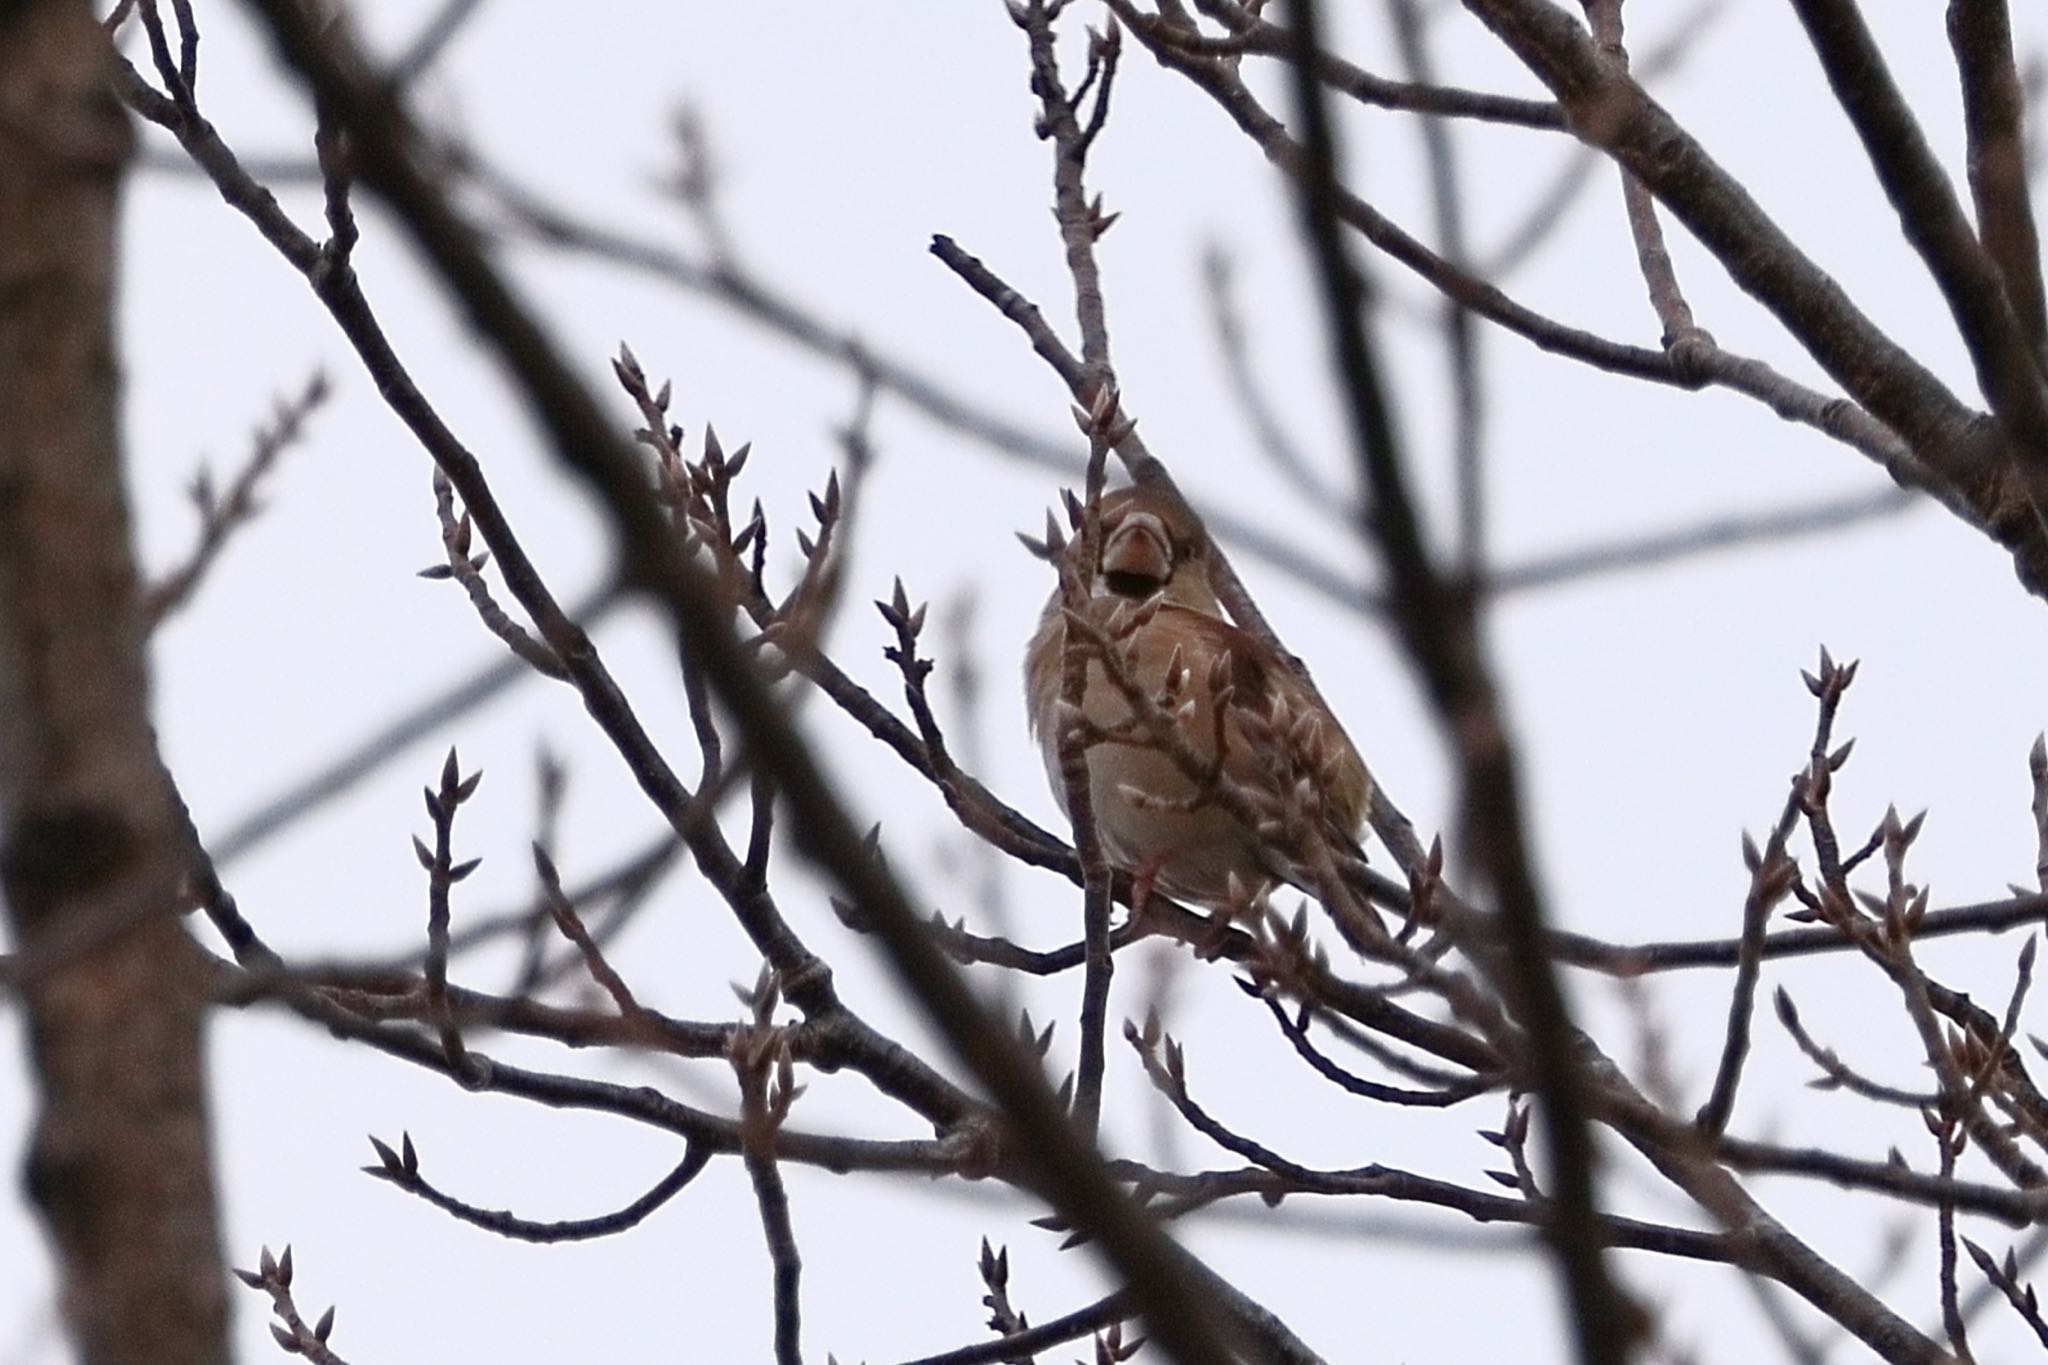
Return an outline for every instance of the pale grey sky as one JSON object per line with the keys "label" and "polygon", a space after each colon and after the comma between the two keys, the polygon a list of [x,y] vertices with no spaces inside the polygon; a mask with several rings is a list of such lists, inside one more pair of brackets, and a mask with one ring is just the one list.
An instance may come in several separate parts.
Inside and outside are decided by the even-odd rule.
{"label": "pale grey sky", "polygon": [[[1844,535],[1518,596],[1494,631],[1552,906],[1564,926],[1623,940],[1732,934],[1746,883],[1737,837],[1774,817],[1813,721],[1799,676],[1821,645],[1864,662],[1840,728],[1859,739],[1839,808],[1859,834],[1889,803],[1932,812],[1915,858],[1939,905],[1991,898],[2034,875],[2025,750],[2047,720],[2048,620],[1992,545],[1931,506]],[[691,250],[685,216],[661,196],[673,109],[696,109],[716,151],[728,229],[749,266],[825,318],[1079,452],[1060,387],[1009,326],[927,254],[931,234],[949,233],[1072,330],[1043,146],[1032,137],[1023,40],[996,3],[567,6],[488,3],[418,92],[423,110],[562,203]],[[325,368],[336,395],[269,485],[269,509],[156,644],[157,707],[167,754],[209,835],[414,696],[494,655],[455,587],[413,576],[440,556],[426,463],[297,278],[197,179],[150,170],[136,176],[126,219],[127,427],[145,559],[173,563],[192,531],[181,490],[201,456],[232,468],[273,397]],[[305,1306],[341,1305],[335,1345],[353,1361],[768,1358],[768,1263],[742,1171],[726,1161],[630,1236],[545,1249],[499,1242],[357,1173],[376,1136],[414,1135],[427,1173],[470,1201],[538,1217],[589,1215],[627,1202],[675,1161],[674,1144],[621,1123],[474,1095],[268,1010],[220,1017],[212,1057],[230,1256],[293,1243]],[[1288,199],[1215,107],[1132,45],[1090,180],[1123,215],[1101,251],[1125,403],[1185,486],[1363,578],[1367,567],[1338,518],[1296,496],[1259,458],[1222,379],[1200,279],[1205,247],[1228,249],[1260,370],[1303,448],[1344,487],[1349,469]],[[1883,486],[1866,460],[1741,398],[1649,388],[1591,373],[1483,327],[1493,551],[1502,564],[1646,529]],[[334,809],[227,869],[246,912],[286,954],[323,955],[419,943],[426,896],[408,836],[427,827],[416,796],[450,743],[487,775],[457,841],[487,861],[457,900],[456,919],[527,896],[535,745],[572,762],[561,844],[569,870],[592,870],[658,828],[568,691],[535,680],[438,734]],[[1566,1359],[1549,1267],[1498,1232],[1408,1207],[1298,1204],[1190,1219],[1188,1241],[1335,1360]],[[870,600],[900,574],[915,598],[972,595],[987,681],[985,779],[1038,820],[1055,821],[1012,678],[1048,579],[1010,534],[1037,528],[1060,480],[1000,458],[884,398],[835,652],[880,697],[899,698]],[[1968,367],[1790,16],[1773,0],[1733,0],[1654,90],[1871,313],[1969,395]],[[1014,1298],[1039,1321],[1085,1302],[1098,1272],[1025,1221],[1040,1210],[991,1190],[790,1170],[809,1358],[882,1361],[974,1341],[984,1318],[973,1254],[982,1235],[1010,1246]],[[675,387],[675,419],[756,446],[747,474],[786,556],[855,398],[849,376],[700,301],[617,272],[519,247],[516,276],[621,416],[606,366],[621,340]],[[1496,1100],[1425,1116],[1350,1103],[1296,1077],[1264,1017],[1215,967],[1179,962],[1170,989],[1198,1094],[1303,1162],[1388,1163],[1483,1186]],[[357,267],[412,371],[474,451],[557,591],[574,597],[602,570],[596,521],[385,220],[367,212]],[[1253,558],[1244,572],[1386,785],[1426,831],[1443,822],[1444,757],[1389,642]],[[686,873],[627,937],[620,962],[643,997],[683,1015],[724,1017],[757,965],[724,911]],[[1508,283],[1517,298],[1607,335],[1656,343],[1608,169],[1566,229]],[[971,909],[960,836],[933,795],[818,704],[810,728],[934,907]],[[310,123],[234,6],[202,1],[202,106],[245,156],[303,153]],[[1764,1020],[1737,1129],[1879,1156],[1892,1141],[1926,1164],[1918,1121],[1801,1088],[1808,1070]],[[1755,1358],[1770,1339],[1731,1271],[1622,1255],[1620,1272],[1662,1315],[1666,1341],[1706,1362]],[[1449,512],[1443,372],[1427,289],[1381,262],[1402,416],[1436,512]],[[1921,1083],[1904,1022],[1866,968],[1843,963],[1779,968],[1817,1030],[1903,1086]],[[1483,257],[1571,154],[1555,134],[1461,128],[1473,237]],[[0,1206],[0,1362],[59,1359],[39,1233],[17,1202]],[[1961,149],[1946,45],[1934,7],[1872,6],[1870,17],[1951,165]],[[1425,234],[1429,219],[1412,119],[1347,115],[1351,166],[1385,212]],[[1719,339],[1817,383],[1816,371],[1676,228],[1672,248],[1700,319]],[[1763,1199],[1852,1274],[1872,1266],[1885,1228],[1866,1201],[1764,1180]],[[881,1025],[923,1038],[868,949],[839,931],[818,888],[790,877],[785,907],[838,965],[849,999]],[[656,735],[687,752],[687,720],[661,634],[629,617],[598,637]],[[1660,981],[1651,997],[1688,1097],[1703,1095],[1720,1033],[1724,980]],[[1446,78],[1515,93],[1538,92],[1473,19],[1439,4],[1432,31]],[[1079,901],[1061,881],[1015,869],[1005,879],[1017,936],[1047,946],[1075,934]],[[548,1053],[486,1045],[730,1105],[728,1074]],[[1157,1152],[1150,1091],[1119,1043],[1109,1073],[1112,1142]],[[916,1136],[844,1078],[818,1078],[797,1116]],[[1919,1234],[1891,1301],[1915,1321],[1933,1321],[1932,1213],[1883,1209]],[[1932,955],[1982,999],[2003,998],[2018,937]],[[1652,1218],[1695,1217],[1621,1156],[1608,1170],[1619,1202]],[[1576,997],[1618,1058],[1635,1056],[1615,990],[1580,979]],[[1020,992],[1071,1059],[1075,980]],[[0,1114],[27,1111],[16,1013],[2,1012]],[[394,0],[355,7],[388,52],[434,7]],[[245,1358],[271,1355],[262,1297],[234,1290]],[[1140,1011],[1163,955],[1120,970],[1112,1017]],[[1347,25],[1367,66],[1396,68],[1378,22]],[[1653,43],[1680,7],[1631,6],[1638,43]],[[1184,1130],[1171,1148],[1195,1167],[1225,1160]],[[1980,1356],[2021,1341],[1994,1312]],[[318,202],[301,189],[285,201],[310,227]],[[2022,51],[2048,33],[2019,6]],[[464,969],[495,985],[505,957]]]}

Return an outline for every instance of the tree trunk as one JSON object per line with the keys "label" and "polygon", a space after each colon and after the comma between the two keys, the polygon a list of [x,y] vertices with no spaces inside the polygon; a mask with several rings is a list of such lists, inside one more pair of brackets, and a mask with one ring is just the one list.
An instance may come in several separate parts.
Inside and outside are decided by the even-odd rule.
{"label": "tree trunk", "polygon": [[0,0],[0,882],[15,943],[40,1101],[26,1183],[56,1248],[63,1313],[84,1362],[225,1362],[226,1305],[200,1062],[205,993],[201,959],[176,914],[181,871],[171,800],[149,726],[144,633],[122,481],[113,306],[118,192],[133,136],[106,78],[109,48],[86,0]]}

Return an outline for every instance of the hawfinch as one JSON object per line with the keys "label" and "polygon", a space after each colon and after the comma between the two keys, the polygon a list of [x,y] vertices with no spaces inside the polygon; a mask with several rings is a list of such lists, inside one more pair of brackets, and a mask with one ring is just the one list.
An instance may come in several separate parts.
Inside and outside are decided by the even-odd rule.
{"label": "hawfinch", "polygon": [[[1136,879],[1135,905],[1155,887],[1174,898],[1210,907],[1241,908],[1282,879],[1313,890],[1311,840],[1349,851],[1368,810],[1372,786],[1368,771],[1339,723],[1287,659],[1228,619],[1210,581],[1208,537],[1193,511],[1173,492],[1142,486],[1106,492],[1100,504],[1099,561],[1077,577],[1089,590],[1075,644],[1087,660],[1079,715],[1063,701],[1063,662],[1069,628],[1066,603],[1056,587],[1029,645],[1025,666],[1027,706],[1056,798],[1068,808],[1059,754],[1063,729],[1080,728],[1094,817],[1107,861]],[[1073,570],[1084,539],[1078,536],[1057,553]],[[1133,705],[1129,688],[1153,703]]]}

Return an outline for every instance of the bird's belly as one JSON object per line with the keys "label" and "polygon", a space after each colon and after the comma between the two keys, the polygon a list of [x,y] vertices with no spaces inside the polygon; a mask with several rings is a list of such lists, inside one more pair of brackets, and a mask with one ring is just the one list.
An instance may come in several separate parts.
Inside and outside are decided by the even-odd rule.
{"label": "bird's belly", "polygon": [[[1090,745],[1087,754],[1091,806],[1107,860],[1112,866],[1131,873],[1152,871],[1156,888],[1175,899],[1213,906],[1226,902],[1233,873],[1248,896],[1258,893],[1273,881],[1257,837],[1213,799],[1200,799],[1200,787],[1162,747],[1135,740],[1103,740]],[[1092,662],[1082,708],[1088,721],[1106,731],[1129,724],[1130,704]],[[1213,762],[1210,701],[1202,679],[1189,679],[1194,708],[1179,729],[1198,763]],[[1139,650],[1131,660],[1133,682],[1158,698],[1165,683],[1167,660],[1156,650]],[[1071,817],[1060,767],[1056,727],[1048,725],[1039,733],[1046,769],[1061,808]]]}
{"label": "bird's belly", "polygon": [[1167,755],[1129,746],[1100,745],[1089,754],[1091,797],[1106,856],[1113,865],[1129,870],[1156,868],[1155,886],[1174,898],[1212,905],[1227,898],[1229,878],[1235,873],[1246,895],[1256,893],[1269,879],[1261,869],[1256,837],[1214,800],[1197,800],[1198,788]]}

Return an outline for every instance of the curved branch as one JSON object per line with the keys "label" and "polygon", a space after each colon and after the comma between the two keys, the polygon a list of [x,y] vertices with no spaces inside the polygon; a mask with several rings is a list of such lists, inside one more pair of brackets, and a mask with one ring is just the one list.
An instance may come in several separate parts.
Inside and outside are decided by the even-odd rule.
{"label": "curved branch", "polygon": [[1574,134],[1612,155],[1641,180],[1722,264],[1736,284],[1766,307],[1851,398],[1904,440],[1909,455],[1885,463],[1886,471],[1903,484],[1928,488],[1959,516],[2012,553],[2021,578],[2036,595],[2048,594],[2048,540],[2030,503],[2014,483],[2009,461],[1993,424],[1961,402],[1924,366],[1859,309],[1836,282],[1803,253],[1742,187],[1639,85],[1601,58],[1589,35],[1567,13],[1547,0],[1463,0],[1466,5],[1558,95]]}

